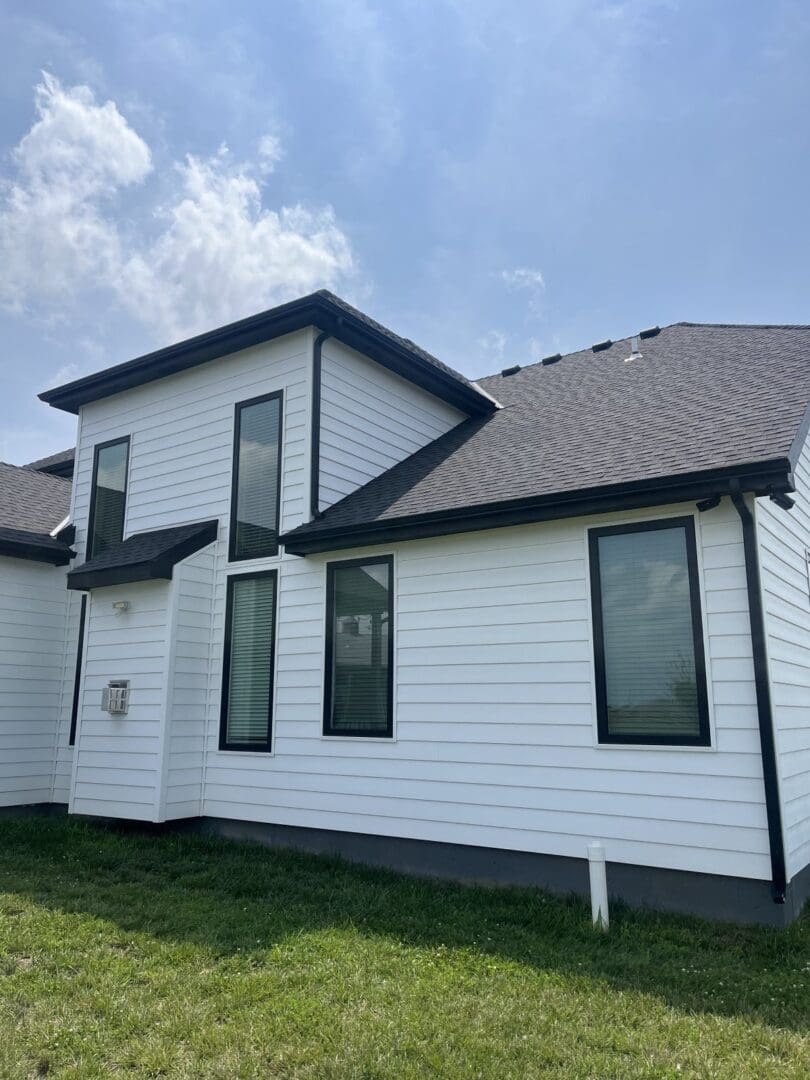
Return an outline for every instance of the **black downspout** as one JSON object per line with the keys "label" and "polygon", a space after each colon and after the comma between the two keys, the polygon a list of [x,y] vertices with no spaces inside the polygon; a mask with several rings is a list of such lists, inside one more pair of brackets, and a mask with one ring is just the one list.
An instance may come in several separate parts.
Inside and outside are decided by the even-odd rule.
{"label": "black downspout", "polygon": [[737,490],[731,492],[731,498],[741,520],[742,526],[756,693],[772,874],[772,894],[775,903],[784,904],[786,896],[786,870],[782,820],[778,781],[774,729],[767,663],[765,626],[761,594],[760,571],[754,520],[741,492]]}
{"label": "black downspout", "polygon": [[332,335],[328,332],[324,331],[318,334],[313,345],[313,354],[311,428],[310,496],[310,520],[316,520],[322,516],[319,506],[320,442],[321,394],[322,350],[323,343]]}

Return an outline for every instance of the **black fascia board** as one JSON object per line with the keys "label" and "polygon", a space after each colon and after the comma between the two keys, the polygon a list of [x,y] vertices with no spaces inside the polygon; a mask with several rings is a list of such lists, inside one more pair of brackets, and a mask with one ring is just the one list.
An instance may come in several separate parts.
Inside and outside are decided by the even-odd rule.
{"label": "black fascia board", "polygon": [[96,568],[79,566],[67,574],[67,589],[81,591],[148,580],[168,580],[172,578],[174,565],[217,539],[218,521],[213,520],[201,524],[200,529],[155,557],[122,564]]}
{"label": "black fascia board", "polygon": [[75,555],[69,545],[47,535],[30,533],[21,530],[1,529],[0,534],[0,555],[46,563],[58,566],[67,565]]}
{"label": "black fascia board", "polygon": [[81,405],[112,395],[310,326],[314,326],[364,353],[389,370],[411,381],[470,415],[486,415],[496,408],[495,403],[481,391],[453,377],[384,333],[335,304],[327,297],[314,294],[175,344],[39,394],[40,400],[64,411],[77,413]]}
{"label": "black fascia board", "polygon": [[728,493],[731,480],[736,480],[740,490],[760,495],[794,491],[791,464],[787,458],[779,458],[772,461],[606,486],[532,498],[492,503],[338,527],[314,529],[308,534],[304,525],[280,538],[288,553],[300,556],[350,548],[545,521],[690,501]]}

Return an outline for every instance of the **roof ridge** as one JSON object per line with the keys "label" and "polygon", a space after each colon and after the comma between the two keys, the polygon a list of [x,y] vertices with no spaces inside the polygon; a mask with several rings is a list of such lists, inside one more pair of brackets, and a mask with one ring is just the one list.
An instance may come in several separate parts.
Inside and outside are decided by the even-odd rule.
{"label": "roof ridge", "polygon": [[[681,320],[660,327],[659,334],[675,327],[733,329],[792,330],[810,330],[810,324],[728,323],[710,323]],[[565,353],[559,358],[563,361],[579,354],[586,354],[591,351],[592,346],[584,346]],[[638,336],[638,332],[614,339],[606,339],[611,341],[611,347],[631,341],[633,337]],[[538,367],[544,366],[543,361],[539,360],[529,364],[520,365],[520,373]],[[499,371],[479,377],[478,382],[501,377],[503,373]]]}
{"label": "roof ridge", "polygon": [[741,329],[785,329],[806,330],[810,329],[810,324],[791,323],[793,324],[759,323],[702,322],[684,321],[681,321],[668,325],[673,326],[680,326],[714,328]]}

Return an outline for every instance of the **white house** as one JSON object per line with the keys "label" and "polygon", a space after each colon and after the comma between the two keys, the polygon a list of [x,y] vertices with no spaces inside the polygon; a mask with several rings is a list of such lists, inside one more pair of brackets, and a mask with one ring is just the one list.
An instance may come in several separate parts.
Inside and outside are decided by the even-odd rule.
{"label": "white house", "polygon": [[[0,802],[67,805],[68,813],[156,822],[195,822],[199,827],[434,874],[586,892],[588,842],[605,844],[610,892],[634,903],[781,925],[797,915],[810,891],[810,452],[805,448],[810,402],[810,328],[679,324],[471,382],[330,294],[323,291],[47,392],[42,399],[79,417],[68,534],[42,540],[55,567],[13,544],[0,547],[5,610]],[[14,631],[19,590],[46,619],[48,640]]]}

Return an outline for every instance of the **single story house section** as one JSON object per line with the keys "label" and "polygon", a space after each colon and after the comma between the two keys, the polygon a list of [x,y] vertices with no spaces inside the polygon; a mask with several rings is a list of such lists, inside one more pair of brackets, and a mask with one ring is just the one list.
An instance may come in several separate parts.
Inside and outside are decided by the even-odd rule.
{"label": "single story house section", "polygon": [[[784,926],[810,894],[810,551],[810,327],[675,324],[473,381],[324,291],[45,392],[41,398],[79,418],[68,524],[31,519],[39,540],[0,558],[48,577],[43,609],[53,602],[55,689],[27,722],[44,663],[40,644],[2,628],[12,675],[3,714],[5,804],[65,804],[70,814],[177,823],[433,874],[587,893],[589,842],[604,844],[610,893],[635,904]],[[10,471],[67,486],[56,460]]]}

